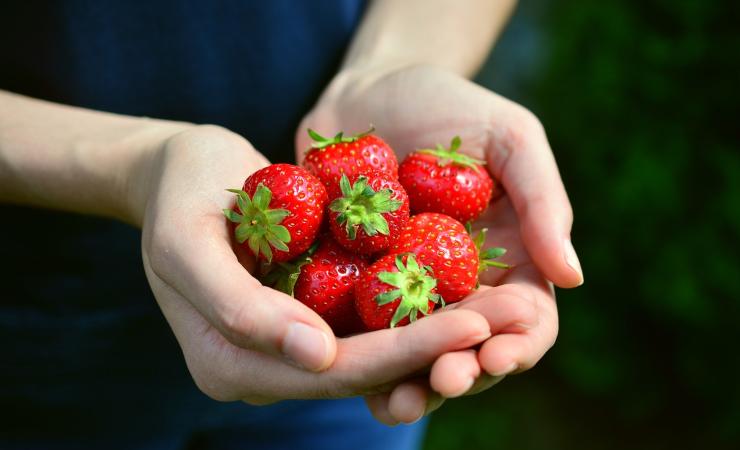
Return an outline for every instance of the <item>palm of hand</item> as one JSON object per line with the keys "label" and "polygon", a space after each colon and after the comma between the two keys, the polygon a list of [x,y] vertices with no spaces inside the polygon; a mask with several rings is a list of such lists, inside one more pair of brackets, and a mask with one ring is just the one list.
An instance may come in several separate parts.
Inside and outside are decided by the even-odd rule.
{"label": "palm of hand", "polygon": [[[463,301],[444,309],[470,309],[485,316],[494,335],[476,351],[452,352],[442,356],[431,366],[429,377],[398,385],[392,392],[368,398],[368,404],[378,419],[393,424],[403,417],[413,418],[420,407],[428,411],[435,391],[447,397],[477,392],[495,383],[506,374],[527,369],[536,363],[553,344],[559,328],[553,288],[538,269],[555,258],[547,244],[535,241],[543,235],[540,229],[566,223],[569,231],[569,206],[539,122],[524,108],[453,74],[430,67],[414,67],[397,71],[366,81],[355,81],[349,74],[329,88],[317,106],[305,119],[296,136],[298,150],[309,148],[304,128],[309,127],[328,133],[342,130],[349,134],[374,124],[380,135],[390,143],[402,159],[405,154],[420,148],[432,148],[438,143],[447,144],[454,135],[461,135],[463,143],[463,151],[486,161],[494,178],[504,182],[509,193],[492,204],[473,227],[489,229],[486,245],[505,247],[509,251],[501,260],[514,266],[511,270],[490,269],[481,276],[482,287]],[[549,184],[553,186],[551,202],[560,204],[565,211],[551,224],[532,224],[533,220],[526,215],[539,209],[521,206],[534,196],[530,192]],[[525,172],[530,158],[533,176],[541,175],[541,179],[532,181]],[[561,266],[553,279],[564,280],[562,262],[558,261]],[[539,258],[536,265],[529,253],[533,250]],[[403,398],[407,406],[400,409],[398,398]],[[542,213],[541,221],[547,221],[551,215]],[[478,381],[470,387],[470,377]]]}

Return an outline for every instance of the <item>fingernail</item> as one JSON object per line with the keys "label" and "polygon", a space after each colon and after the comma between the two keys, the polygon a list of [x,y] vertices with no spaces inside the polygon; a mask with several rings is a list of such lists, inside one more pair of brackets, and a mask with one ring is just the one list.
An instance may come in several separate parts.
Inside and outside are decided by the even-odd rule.
{"label": "fingernail", "polygon": [[283,342],[282,350],[286,357],[295,363],[308,370],[316,371],[325,368],[327,362],[329,345],[328,336],[323,332],[315,328],[300,322],[295,322],[289,325],[289,326]]}
{"label": "fingernail", "polygon": [[566,262],[578,275],[580,279],[578,285],[583,284],[584,280],[582,269],[578,258],[576,252],[570,239],[566,238],[564,242],[564,254]]}
{"label": "fingernail", "polygon": [[496,376],[504,376],[509,374],[518,369],[518,363],[514,362],[513,362],[503,370],[499,372],[495,373],[490,374]]}
{"label": "fingernail", "polygon": [[422,411],[416,418],[410,421],[402,421],[400,422],[406,425],[411,425],[421,420],[425,415],[425,411]]}

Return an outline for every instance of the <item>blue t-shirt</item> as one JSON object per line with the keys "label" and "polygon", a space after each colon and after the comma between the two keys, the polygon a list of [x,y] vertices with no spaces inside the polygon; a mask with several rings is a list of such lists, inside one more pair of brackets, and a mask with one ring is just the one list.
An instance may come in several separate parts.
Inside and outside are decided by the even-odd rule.
{"label": "blue t-shirt", "polygon": [[[151,294],[142,269],[139,231],[109,220],[20,207],[0,206],[3,276],[0,288],[0,405],[7,414],[0,423],[0,447],[28,448],[27,439],[87,440],[112,449],[111,433],[122,448],[146,448],[141,440],[154,435],[187,435],[187,431],[256,424],[271,440],[279,432],[287,440],[295,430],[269,428],[309,407],[289,402],[267,409],[214,403],[198,392],[189,376],[178,347]],[[298,124],[336,70],[365,7],[362,1],[235,0],[210,2],[165,0],[147,2],[70,0],[53,2],[6,0],[0,18],[0,89],[58,102],[117,113],[222,125],[243,135],[273,161],[292,161],[294,133]],[[352,428],[352,418],[362,413],[355,407],[352,413],[335,411],[336,428]],[[311,405],[313,420],[325,416]],[[304,428],[312,423],[303,415]]]}

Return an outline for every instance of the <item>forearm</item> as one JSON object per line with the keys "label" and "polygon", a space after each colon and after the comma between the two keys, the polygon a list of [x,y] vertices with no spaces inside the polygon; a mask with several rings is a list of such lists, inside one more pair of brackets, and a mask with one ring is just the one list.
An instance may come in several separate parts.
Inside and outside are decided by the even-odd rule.
{"label": "forearm", "polygon": [[189,126],[187,124],[117,115],[46,102],[6,92],[0,90],[0,202],[8,202],[108,216],[134,223],[138,222],[136,209],[138,182],[133,175],[146,160],[155,144]]}
{"label": "forearm", "polygon": [[468,77],[476,72],[487,56],[493,43],[503,28],[515,5],[516,0],[466,0],[462,2],[451,0],[376,0],[371,3],[359,30],[353,41],[344,63],[344,69],[353,68],[368,71],[399,68],[407,65],[428,64],[439,66]]}

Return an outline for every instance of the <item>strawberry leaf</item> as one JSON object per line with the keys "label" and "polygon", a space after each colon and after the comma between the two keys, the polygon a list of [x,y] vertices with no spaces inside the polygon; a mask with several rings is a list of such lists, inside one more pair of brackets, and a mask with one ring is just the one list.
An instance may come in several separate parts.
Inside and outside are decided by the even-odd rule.
{"label": "strawberry leaf", "polygon": [[345,137],[343,132],[339,132],[333,138],[326,138],[310,128],[307,131],[310,138],[314,141],[311,145],[310,152],[314,149],[321,149],[335,144],[346,143],[352,143],[374,132],[376,130],[371,125],[371,128],[364,132],[353,136]]}
{"label": "strawberry leaf", "polygon": [[389,291],[378,295],[376,298],[378,305],[384,305],[388,303],[392,302],[398,298],[401,294],[401,289],[394,289],[396,290]]}
{"label": "strawberry leaf", "polygon": [[293,261],[286,263],[279,263],[271,266],[268,271],[261,279],[262,283],[288,295],[294,296],[294,288],[304,266],[312,261],[311,257],[318,247],[319,243],[315,242],[309,249]]}
{"label": "strawberry leaf", "polygon": [[486,164],[485,161],[473,158],[464,154],[458,152],[461,145],[461,140],[459,136],[455,136],[452,140],[449,149],[445,149],[441,144],[437,144],[436,149],[424,149],[418,150],[419,153],[432,155],[436,157],[439,166],[445,166],[451,164],[461,167],[471,168],[476,171],[479,171],[479,167]]}
{"label": "strawberry leaf", "polygon": [[242,216],[231,209],[223,209],[223,212],[229,221],[237,223],[240,223],[242,219]]}
{"label": "strawberry leaf", "polygon": [[[437,280],[429,274],[426,267],[420,267],[414,254],[408,253],[401,255],[397,255],[394,262],[397,271],[391,272],[381,272],[377,275],[379,280],[396,288],[376,296],[376,302],[381,306],[400,299],[390,323],[391,328],[395,327],[400,321],[407,317],[412,321],[416,320],[419,312],[426,316],[429,312],[429,302],[438,303],[442,302],[441,296],[432,291],[436,288]],[[406,257],[406,265],[403,261],[404,256]]]}
{"label": "strawberry leaf", "polygon": [[222,210],[225,216],[229,221],[239,224],[235,230],[235,239],[241,244],[245,242],[255,256],[261,256],[268,262],[272,261],[273,250],[288,252],[290,248],[286,245],[292,240],[287,228],[281,224],[286,217],[290,216],[291,212],[285,209],[269,209],[269,205],[272,199],[272,191],[260,182],[252,198],[243,190],[233,189],[226,189],[236,195],[236,203],[240,213],[227,209]]}
{"label": "strawberry leaf", "polygon": [[388,224],[383,214],[393,212],[400,208],[403,202],[392,198],[394,192],[390,189],[382,189],[376,192],[369,186],[367,177],[361,176],[351,185],[346,175],[342,175],[340,186],[343,196],[333,200],[329,206],[330,210],[337,213],[337,224],[344,225],[348,239],[355,240],[358,226],[362,226],[364,232],[369,236],[373,236],[379,233],[386,235],[390,233]]}

